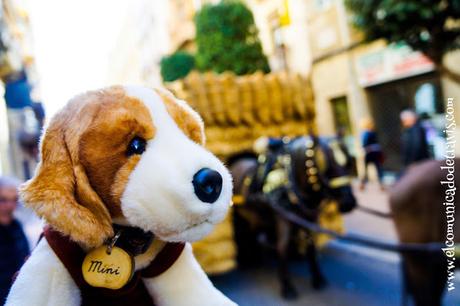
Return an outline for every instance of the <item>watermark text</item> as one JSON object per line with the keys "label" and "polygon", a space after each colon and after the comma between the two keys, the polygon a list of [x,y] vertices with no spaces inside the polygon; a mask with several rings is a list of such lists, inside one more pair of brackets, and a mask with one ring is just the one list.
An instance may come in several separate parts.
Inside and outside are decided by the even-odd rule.
{"label": "watermark text", "polygon": [[456,141],[455,137],[456,129],[454,102],[454,98],[448,98],[447,101],[445,119],[446,117],[446,122],[444,131],[446,138],[446,143],[444,164],[440,167],[445,175],[440,183],[444,188],[444,197],[443,206],[445,209],[446,223],[447,221],[445,247],[442,249],[446,256],[447,260],[447,288],[449,292],[455,289],[454,279],[455,275],[455,254],[456,256],[454,228],[455,218],[455,196],[456,192],[455,179],[455,151]]}

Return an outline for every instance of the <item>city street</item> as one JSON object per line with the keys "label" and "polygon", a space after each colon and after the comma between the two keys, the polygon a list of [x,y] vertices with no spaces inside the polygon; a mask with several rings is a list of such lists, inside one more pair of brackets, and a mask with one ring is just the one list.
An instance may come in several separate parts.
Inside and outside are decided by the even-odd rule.
{"label": "city street", "polygon": [[[299,296],[297,300],[288,302],[281,299],[279,292],[279,286],[276,273],[276,266],[274,262],[267,263],[269,269],[265,266],[253,269],[241,271],[235,271],[226,275],[212,278],[216,285],[226,294],[241,305],[264,306],[292,305],[335,306],[394,306],[401,305],[401,280],[399,266],[399,259],[396,254],[352,245],[348,243],[333,241],[325,249],[321,251],[320,264],[329,284],[323,291],[314,291],[310,284],[308,267],[305,262],[297,262],[291,265],[291,269]],[[395,241],[396,234],[391,221],[372,216],[358,210],[345,217],[346,228],[350,232],[364,234],[374,238],[389,241]],[[386,194],[380,191],[378,186],[371,185],[362,193],[355,188],[355,192],[361,204],[387,212],[388,207]],[[445,295],[444,306],[453,306],[460,305],[460,279],[457,274],[457,289]]]}
{"label": "city street", "polygon": [[460,151],[460,0],[164,0],[66,0],[62,1],[2,0],[0,7],[0,306],[80,306],[84,305],[139,306],[214,306],[234,304],[245,306],[460,306],[460,202],[458,198]]}

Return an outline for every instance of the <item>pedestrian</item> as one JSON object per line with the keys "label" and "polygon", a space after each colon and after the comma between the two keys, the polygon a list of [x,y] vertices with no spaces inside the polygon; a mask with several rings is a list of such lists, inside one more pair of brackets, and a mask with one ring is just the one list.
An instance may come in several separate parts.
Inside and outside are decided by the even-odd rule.
{"label": "pedestrian", "polygon": [[361,120],[361,129],[363,130],[361,136],[362,146],[365,154],[364,159],[364,173],[363,177],[361,181],[360,189],[364,190],[366,185],[368,181],[368,177],[369,165],[372,164],[375,168],[377,172],[378,183],[379,183],[381,190],[384,190],[384,186],[382,182],[383,176],[383,152],[380,144],[379,143],[373,120],[369,118],[365,118]]}
{"label": "pedestrian", "polygon": [[416,113],[412,110],[408,109],[401,112],[400,117],[403,129],[401,141],[402,155],[403,164],[405,168],[414,163],[424,160],[429,159],[430,155],[429,152],[429,148],[426,136],[426,131],[422,125]]}
{"label": "pedestrian", "polygon": [[21,225],[15,218],[13,214],[17,206],[18,198],[17,188],[20,183],[16,178],[2,176],[0,179],[0,305],[4,304],[10,288],[12,284],[14,275],[20,269],[29,253],[29,245]]}

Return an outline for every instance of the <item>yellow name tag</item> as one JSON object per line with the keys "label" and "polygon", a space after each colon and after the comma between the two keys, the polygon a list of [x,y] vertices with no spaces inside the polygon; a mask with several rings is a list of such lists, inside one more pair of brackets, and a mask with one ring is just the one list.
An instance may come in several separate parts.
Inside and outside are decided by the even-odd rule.
{"label": "yellow name tag", "polygon": [[82,265],[82,271],[85,281],[90,285],[94,287],[101,287],[115,290],[121,288],[130,281],[133,275],[133,270],[134,262],[132,257],[124,250],[118,247],[113,247],[110,254],[107,253],[107,246],[102,246],[95,249],[86,255]]}

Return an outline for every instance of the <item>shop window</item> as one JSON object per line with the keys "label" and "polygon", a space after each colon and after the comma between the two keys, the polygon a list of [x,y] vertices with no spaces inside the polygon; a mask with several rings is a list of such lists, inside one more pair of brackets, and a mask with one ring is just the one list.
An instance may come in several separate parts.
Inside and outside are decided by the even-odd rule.
{"label": "shop window", "polygon": [[349,112],[347,98],[344,96],[332,99],[331,100],[332,108],[333,112],[335,128],[336,132],[341,132],[346,135],[351,135],[352,133],[349,115]]}
{"label": "shop window", "polygon": [[414,97],[415,101],[415,109],[417,113],[421,114],[425,113],[426,114],[432,114],[436,112],[436,101],[435,86],[430,83],[424,83],[417,89]]}
{"label": "shop window", "polygon": [[352,133],[351,120],[350,122],[348,103],[347,98],[344,96],[331,99],[331,104],[333,116],[336,135],[342,138],[346,145],[349,151],[353,155],[355,155],[354,149],[354,138]]}

